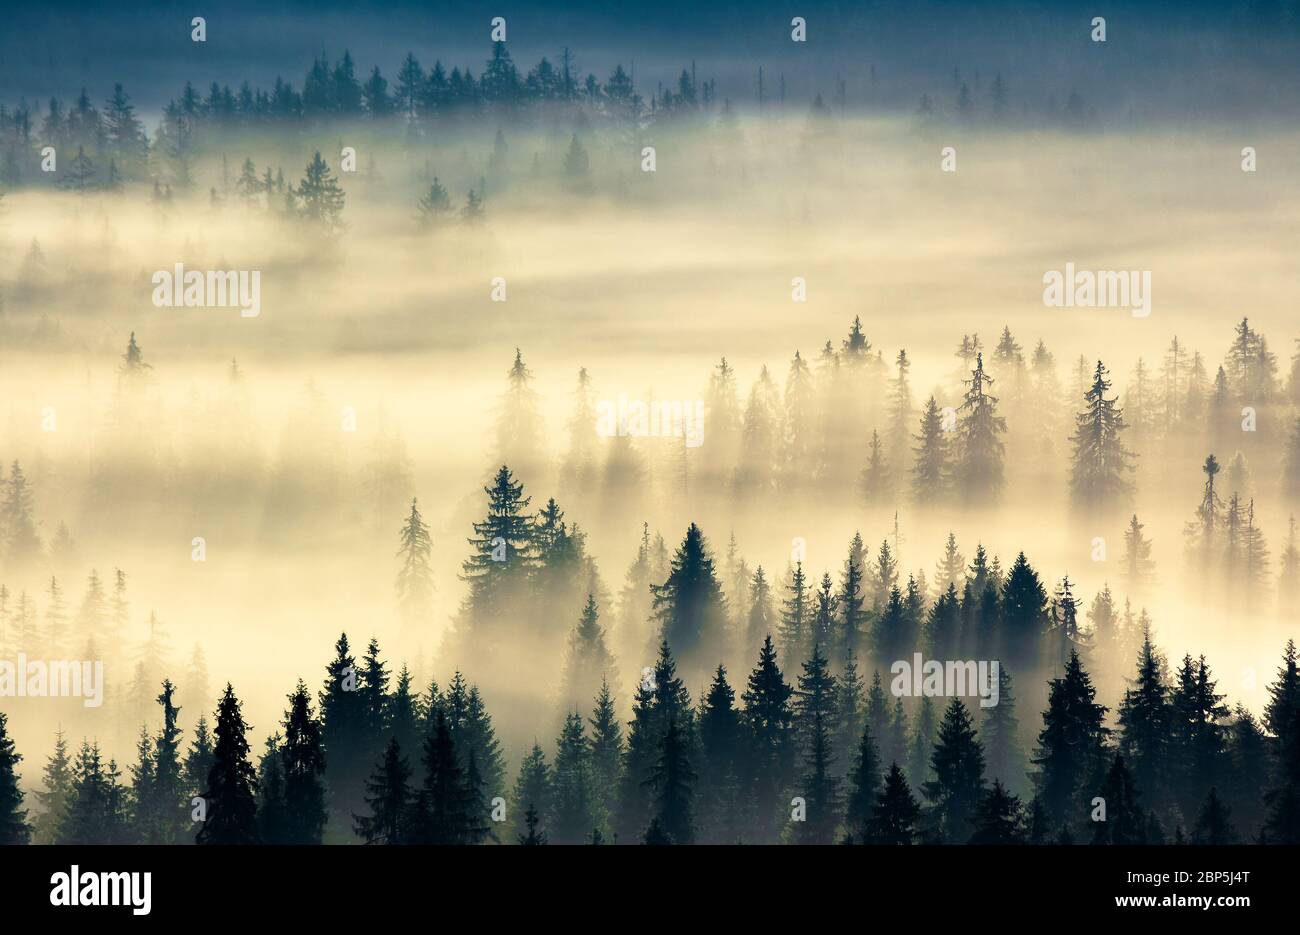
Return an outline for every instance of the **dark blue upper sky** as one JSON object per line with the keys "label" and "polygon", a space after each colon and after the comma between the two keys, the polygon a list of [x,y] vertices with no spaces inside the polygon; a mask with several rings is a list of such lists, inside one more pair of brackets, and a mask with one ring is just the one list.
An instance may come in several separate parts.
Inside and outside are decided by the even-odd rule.
{"label": "dark blue upper sky", "polygon": [[[351,52],[361,72],[378,63],[390,80],[405,52],[412,49],[426,66],[436,59],[480,71],[488,49],[489,20],[506,16],[510,51],[521,69],[571,46],[580,67],[605,77],[615,63],[635,64],[638,88],[644,93],[695,61],[701,77],[717,78],[719,94],[743,103],[754,99],[759,64],[773,80],[783,73],[792,103],[832,94],[837,78],[844,78],[850,103],[867,101],[875,68],[875,105],[910,107],[921,94],[946,95],[952,88],[954,67],[973,83],[1003,72],[1015,101],[1035,105],[1077,91],[1102,113],[1183,116],[1199,114],[1261,117],[1296,112],[1300,56],[1300,0],[1152,0],[1120,2],[955,2],[951,0],[779,0],[632,3],[625,0],[499,0],[320,2],[217,0],[174,2],[65,2],[54,4],[21,2],[0,16],[0,100],[13,104],[21,97],[71,96],[84,84],[98,101],[120,80],[147,114],[175,95],[184,81],[270,84],[278,73],[298,86],[314,54]],[[1108,42],[1089,42],[1089,23],[1095,14],[1107,17]],[[791,43],[789,21],[795,15],[808,20],[809,42]],[[189,21],[196,14],[208,20],[208,42],[191,43]]]}

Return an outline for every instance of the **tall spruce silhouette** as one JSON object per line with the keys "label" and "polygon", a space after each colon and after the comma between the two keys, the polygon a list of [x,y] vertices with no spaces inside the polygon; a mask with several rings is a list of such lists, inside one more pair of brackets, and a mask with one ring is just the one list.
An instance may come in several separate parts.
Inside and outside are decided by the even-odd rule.
{"label": "tall spruce silhouette", "polygon": [[256,787],[255,771],[249,759],[249,747],[246,737],[248,728],[243,719],[242,706],[229,682],[218,704],[213,761],[202,795],[206,803],[206,818],[195,837],[198,844],[249,844],[258,842]]}

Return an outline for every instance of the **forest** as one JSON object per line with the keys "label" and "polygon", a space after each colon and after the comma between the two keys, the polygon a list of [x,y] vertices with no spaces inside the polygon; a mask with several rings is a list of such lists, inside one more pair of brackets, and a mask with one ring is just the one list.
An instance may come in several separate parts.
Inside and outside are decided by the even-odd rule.
{"label": "forest", "polygon": [[[888,98],[875,80],[746,66],[746,82],[688,58],[666,78],[643,64],[582,67],[568,46],[523,67],[495,40],[481,65],[407,52],[392,66],[312,53],[303,79],[186,81],[138,109],[123,80],[35,101],[0,98],[0,844],[1300,844],[1300,685],[1293,609],[1300,594],[1300,359],[1291,266],[1295,181],[1266,167],[1300,142],[1282,125],[1208,135],[1143,124],[1084,82],[1042,86],[1012,67],[963,62]],[[1078,267],[1144,271],[1144,311],[1045,306],[1043,273]],[[210,286],[222,278],[258,289],[253,303]],[[1256,178],[1239,166],[1246,143],[1267,154]],[[1226,249],[1222,231],[1251,230],[1244,246]]]}

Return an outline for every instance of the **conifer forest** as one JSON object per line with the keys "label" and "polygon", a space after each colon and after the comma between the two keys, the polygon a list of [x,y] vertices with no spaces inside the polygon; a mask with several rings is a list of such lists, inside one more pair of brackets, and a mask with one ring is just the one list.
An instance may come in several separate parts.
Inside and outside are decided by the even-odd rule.
{"label": "conifer forest", "polygon": [[1116,10],[989,4],[621,5],[379,4],[37,5],[0,12],[0,811],[0,843],[12,845],[1292,845],[1300,843],[1300,285],[1300,2],[1124,5]]}

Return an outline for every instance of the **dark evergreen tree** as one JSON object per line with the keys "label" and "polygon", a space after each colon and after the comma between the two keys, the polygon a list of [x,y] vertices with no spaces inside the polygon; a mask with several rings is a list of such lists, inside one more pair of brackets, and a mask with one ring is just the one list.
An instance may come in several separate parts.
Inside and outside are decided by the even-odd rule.
{"label": "dark evergreen tree", "polygon": [[701,530],[693,522],[688,528],[685,538],[673,557],[668,578],[662,585],[652,585],[653,601],[652,612],[661,636],[688,670],[701,670],[720,654],[726,617],[726,606],[721,587],[715,574],[714,561]]}
{"label": "dark evergreen tree", "polygon": [[588,721],[592,730],[589,744],[593,793],[593,810],[603,835],[612,833],[613,821],[622,775],[623,744],[622,729],[617,717],[613,698],[606,680],[602,680],[601,688],[596,697],[592,714]]}
{"label": "dark evergreen tree", "polygon": [[309,692],[304,682],[300,679],[294,693],[288,696],[290,706],[284,717],[284,741],[280,748],[284,772],[284,798],[286,821],[287,843],[304,844],[320,844],[327,818],[324,780],[325,762],[321,736],[321,724],[313,715]]}
{"label": "dark evergreen tree", "polygon": [[228,683],[218,706],[213,760],[202,795],[206,802],[206,819],[195,837],[198,844],[250,844],[258,841],[256,789],[255,771],[249,759],[249,747],[246,737],[247,727],[243,719],[242,706]]}
{"label": "dark evergreen tree", "polygon": [[172,702],[176,690],[170,680],[164,680],[161,691],[156,700],[163,710],[163,726],[153,743],[153,781],[151,806],[155,812],[156,842],[149,843],[175,844],[184,843],[190,826],[190,801],[192,794],[186,787],[186,781],[180,755],[182,732],[177,724],[180,711]]}
{"label": "dark evergreen tree", "polygon": [[20,777],[17,768],[23,757],[16,752],[13,740],[8,736],[7,716],[0,712],[0,845],[27,844],[31,836],[31,828],[28,823],[26,811],[23,807],[24,793],[20,786]]}
{"label": "dark evergreen tree", "polygon": [[553,774],[551,838],[558,844],[582,844],[598,824],[593,809],[593,788],[590,755],[581,715],[572,711],[566,718],[560,735],[557,740]]}
{"label": "dark evergreen tree", "polygon": [[998,664],[999,691],[997,704],[985,709],[980,731],[985,753],[987,775],[1000,782],[1009,793],[1018,794],[1024,787],[1025,759],[1020,737],[1020,726],[1016,711],[1016,702],[1011,675],[1006,665]]}
{"label": "dark evergreen tree", "polygon": [[857,843],[868,843],[870,839],[870,822],[881,785],[881,764],[877,749],[872,737],[871,727],[865,724],[854,756],[852,770],[849,776],[848,794],[846,798],[846,824],[848,839]]}
{"label": "dark evergreen tree", "polygon": [[354,832],[367,844],[395,845],[405,843],[411,796],[409,785],[411,770],[401,750],[397,737],[392,737],[389,741],[382,759],[367,782],[365,799],[369,814],[354,816]]}
{"label": "dark evergreen tree", "polygon": [[439,711],[433,732],[425,738],[423,754],[425,777],[412,809],[409,827],[411,843],[430,845],[462,845],[470,842],[471,817],[468,812],[468,798],[464,779],[445,714]]}
{"label": "dark evergreen tree", "polygon": [[1127,427],[1116,399],[1105,397],[1111,386],[1103,362],[1098,360],[1091,387],[1084,397],[1085,408],[1075,416],[1076,427],[1072,440],[1074,448],[1071,482],[1071,497],[1077,506],[1091,511],[1111,509],[1131,495],[1132,487],[1126,473],[1132,470],[1133,455],[1124,446],[1121,435]]}
{"label": "dark evergreen tree", "polygon": [[[516,833],[522,844],[524,837],[535,837],[539,827],[546,827],[546,818],[552,811],[553,789],[553,774],[540,745],[535,742],[532,748],[523,759],[514,789],[513,800]],[[533,815],[533,821],[529,822],[529,815]]]}
{"label": "dark evergreen tree", "polygon": [[991,787],[981,796],[972,819],[973,831],[968,843],[990,845],[1011,845],[1028,843],[1029,833],[1019,798],[1007,791],[999,780],[995,779]]}
{"label": "dark evergreen tree", "polygon": [[345,834],[352,825],[352,815],[362,810],[364,786],[375,757],[374,744],[375,734],[372,729],[370,703],[360,689],[362,684],[358,667],[350,649],[348,638],[344,632],[335,643],[335,658],[327,665],[327,676],[319,696],[319,713],[324,754],[330,765],[328,797],[331,837]]}
{"label": "dark evergreen tree", "polygon": [[1146,632],[1138,659],[1137,677],[1130,688],[1126,689],[1118,711],[1119,736],[1118,747],[1139,788],[1151,790],[1154,796],[1164,797],[1168,793],[1167,782],[1170,766],[1169,749],[1172,714],[1169,703],[1165,661],[1152,644],[1150,634]]}
{"label": "dark evergreen tree", "polygon": [[793,690],[785,681],[778,664],[772,640],[769,636],[764,642],[757,664],[748,677],[747,687],[742,696],[743,706],[742,720],[747,734],[747,756],[745,771],[752,781],[752,799],[756,808],[755,833],[761,842],[775,841],[786,805],[785,794],[793,782],[796,750],[791,701]]}
{"label": "dark evergreen tree", "polygon": [[698,839],[703,843],[735,843],[744,833],[741,784],[742,744],[740,715],[735,706],[735,692],[727,680],[725,667],[719,664],[708,691],[702,700],[697,721],[700,746],[700,780],[698,790]]}
{"label": "dark evergreen tree", "polygon": [[1098,779],[1104,760],[1104,746],[1110,731],[1104,724],[1107,707],[1095,703],[1095,689],[1076,652],[1071,652],[1063,676],[1049,680],[1048,706],[1043,715],[1043,727],[1039,734],[1037,749],[1032,761],[1037,768],[1035,783],[1045,811],[1054,826],[1074,819],[1078,801],[1075,792]]}
{"label": "dark evergreen tree", "polygon": [[877,797],[867,829],[867,843],[882,845],[909,845],[915,843],[921,810],[908,785],[907,781],[897,763],[893,763],[885,778],[883,786]]}
{"label": "dark evergreen tree", "polygon": [[1192,844],[1217,845],[1232,844],[1237,842],[1237,833],[1231,821],[1231,810],[1220,800],[1216,787],[1211,787],[1200,812],[1192,833]]}
{"label": "dark evergreen tree", "polygon": [[60,824],[71,802],[74,790],[74,776],[73,761],[68,752],[68,744],[64,732],[60,729],[56,734],[55,748],[47,760],[43,773],[43,788],[35,792],[39,811],[34,824],[34,841],[39,844],[54,844],[58,836]]}
{"label": "dark evergreen tree", "polygon": [[1093,818],[1091,843],[1097,845],[1129,845],[1146,843],[1147,816],[1138,803],[1139,794],[1122,755],[1115,754],[1104,783],[1097,794],[1104,804],[1104,818]]}
{"label": "dark evergreen tree", "polygon": [[923,791],[933,807],[933,819],[940,840],[963,842],[973,834],[972,821],[984,794],[984,753],[968,711],[959,698],[953,698],[944,714],[930,760],[934,779],[924,782]]}
{"label": "dark evergreen tree", "polygon": [[654,820],[672,844],[692,844],[694,839],[693,797],[696,774],[692,766],[688,747],[690,740],[679,728],[676,717],[670,715],[660,746],[658,759],[646,784],[653,794],[655,810]]}

